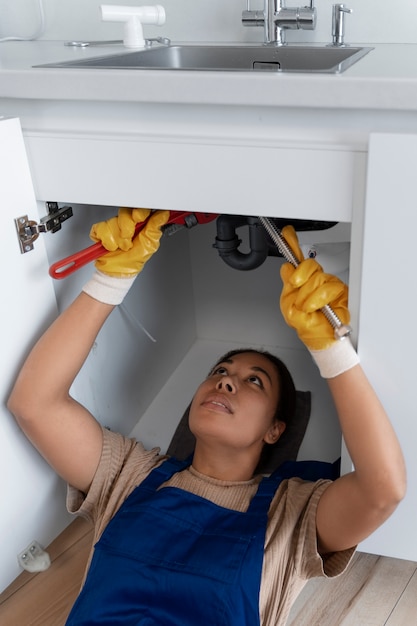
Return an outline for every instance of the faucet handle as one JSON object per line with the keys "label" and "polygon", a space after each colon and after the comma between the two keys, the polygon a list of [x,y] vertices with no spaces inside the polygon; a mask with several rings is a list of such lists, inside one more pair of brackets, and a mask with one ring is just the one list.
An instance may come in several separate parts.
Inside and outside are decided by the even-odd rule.
{"label": "faucet handle", "polygon": [[246,10],[242,11],[242,22],[244,26],[253,27],[262,26],[264,25],[265,15],[264,10],[251,10],[251,0],[246,0]]}
{"label": "faucet handle", "polygon": [[344,21],[344,14],[350,14],[354,11],[346,6],[342,3],[340,4],[333,4],[332,11],[332,42],[334,46],[345,46],[344,39],[345,34]]}

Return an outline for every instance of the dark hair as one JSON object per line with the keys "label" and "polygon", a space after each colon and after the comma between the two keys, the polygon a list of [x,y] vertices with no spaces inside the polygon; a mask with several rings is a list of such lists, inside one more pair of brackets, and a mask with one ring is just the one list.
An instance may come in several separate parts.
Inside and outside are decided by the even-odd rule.
{"label": "dark hair", "polygon": [[[229,351],[220,358],[212,368],[213,369],[219,364],[231,359],[238,354],[247,353],[252,353],[262,355],[273,364],[278,375],[279,389],[278,401],[273,420],[283,422],[287,425],[293,420],[296,408],[296,388],[292,377],[288,369],[281,359],[267,351],[250,348],[242,348]],[[264,467],[268,467],[269,459],[272,455],[276,447],[280,446],[283,437],[285,437],[285,433],[275,444],[269,444],[265,443],[257,466],[256,471],[262,473]]]}

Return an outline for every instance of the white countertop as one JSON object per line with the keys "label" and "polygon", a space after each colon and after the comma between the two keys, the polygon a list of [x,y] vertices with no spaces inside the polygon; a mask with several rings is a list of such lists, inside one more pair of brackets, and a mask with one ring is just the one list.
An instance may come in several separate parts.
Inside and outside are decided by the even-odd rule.
{"label": "white countertop", "polygon": [[186,71],[77,69],[32,68],[36,65],[92,57],[126,51],[122,45],[80,48],[67,47],[62,41],[38,41],[34,42],[0,42],[0,98],[41,100],[127,102],[173,104],[191,104],[342,109],[393,111],[417,111],[417,44],[376,44],[368,54],[341,74],[313,74]]}

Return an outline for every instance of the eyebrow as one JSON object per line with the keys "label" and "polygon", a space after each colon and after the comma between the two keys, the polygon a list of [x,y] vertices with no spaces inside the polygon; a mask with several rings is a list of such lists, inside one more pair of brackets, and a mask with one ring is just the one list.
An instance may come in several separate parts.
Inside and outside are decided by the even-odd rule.
{"label": "eyebrow", "polygon": [[[271,386],[273,386],[273,382],[271,377],[269,373],[263,368],[258,366],[251,366],[250,369],[255,372],[259,372],[264,374],[267,378]],[[215,366],[212,371],[223,363],[233,364],[233,359],[227,359],[223,361],[222,361]]]}
{"label": "eyebrow", "polygon": [[272,386],[273,385],[271,377],[268,372],[264,369],[260,367],[256,366],[254,366],[251,368],[253,372],[254,371],[263,373],[267,378]]}

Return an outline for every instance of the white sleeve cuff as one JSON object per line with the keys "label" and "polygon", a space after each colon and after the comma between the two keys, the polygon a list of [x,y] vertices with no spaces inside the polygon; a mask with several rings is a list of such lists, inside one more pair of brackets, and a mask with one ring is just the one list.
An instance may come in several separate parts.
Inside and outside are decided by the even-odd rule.
{"label": "white sleeve cuff", "polygon": [[122,278],[110,276],[99,271],[95,270],[94,274],[88,282],[84,286],[82,290],[90,296],[101,302],[112,305],[120,305],[131,287],[137,275]]}
{"label": "white sleeve cuff", "polygon": [[309,350],[312,356],[319,369],[321,376],[326,379],[333,378],[352,368],[361,361],[349,338],[347,337],[334,342],[330,348],[323,350]]}

